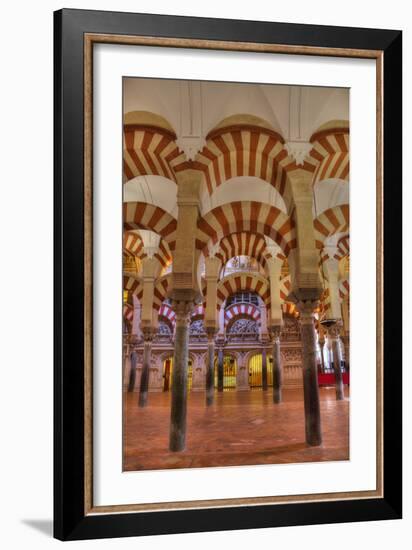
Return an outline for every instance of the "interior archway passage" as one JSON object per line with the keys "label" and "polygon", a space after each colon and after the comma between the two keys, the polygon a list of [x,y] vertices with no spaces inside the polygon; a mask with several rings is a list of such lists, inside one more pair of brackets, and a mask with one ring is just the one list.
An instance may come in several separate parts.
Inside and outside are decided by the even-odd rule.
{"label": "interior archway passage", "polygon": [[[236,389],[237,362],[235,357],[228,355],[224,355],[223,360],[223,390],[232,390]],[[218,388],[218,358],[215,361],[215,373],[214,384],[215,388]]]}

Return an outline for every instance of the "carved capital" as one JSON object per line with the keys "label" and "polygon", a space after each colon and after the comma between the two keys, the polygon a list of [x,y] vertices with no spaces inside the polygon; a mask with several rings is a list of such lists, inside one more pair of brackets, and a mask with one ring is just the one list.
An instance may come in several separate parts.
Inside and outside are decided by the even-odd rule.
{"label": "carved capital", "polygon": [[314,321],[314,314],[319,304],[319,300],[308,300],[304,301],[300,301],[296,302],[296,307],[300,314],[300,318],[301,324],[312,324]]}
{"label": "carved capital", "polygon": [[340,336],[342,325],[341,321],[337,320],[333,325],[329,327],[327,331],[328,335],[331,339],[338,339]]}
{"label": "carved capital", "polygon": [[195,305],[193,301],[186,301],[182,300],[176,301],[175,300],[172,302],[172,306],[176,314],[176,327],[181,326],[185,326],[189,324],[191,315],[194,309]]}
{"label": "carved capital", "polygon": [[280,339],[281,332],[282,328],[281,325],[272,325],[270,328],[270,332],[274,341],[276,341]]}
{"label": "carved capital", "polygon": [[147,326],[143,326],[142,329],[142,333],[143,339],[145,343],[152,342],[154,335],[154,331],[153,327]]}
{"label": "carved capital", "polygon": [[216,327],[212,326],[206,326],[205,329],[209,343],[213,341],[217,332],[217,331]]}

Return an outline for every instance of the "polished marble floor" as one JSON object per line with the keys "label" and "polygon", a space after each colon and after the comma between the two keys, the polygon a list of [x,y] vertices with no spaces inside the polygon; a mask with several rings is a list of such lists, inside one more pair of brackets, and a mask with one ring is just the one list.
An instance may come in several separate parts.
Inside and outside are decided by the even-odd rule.
{"label": "polished marble floor", "polygon": [[124,393],[125,424],[124,429],[124,470],[151,470],[177,468],[197,468],[201,467],[329,461],[349,460],[349,408],[348,387],[345,388],[345,400],[336,402],[334,388],[320,388],[323,443],[318,447],[311,447],[305,444],[304,426],[303,389],[284,390],[284,401],[277,406],[272,403],[271,387],[266,393],[258,389],[244,392],[228,391],[215,394],[215,403],[210,407],[205,407],[205,396],[203,392],[190,392],[188,402],[186,451],[174,453],[168,451],[170,412],[170,393],[149,393],[148,404],[143,410],[137,406],[137,393]]}

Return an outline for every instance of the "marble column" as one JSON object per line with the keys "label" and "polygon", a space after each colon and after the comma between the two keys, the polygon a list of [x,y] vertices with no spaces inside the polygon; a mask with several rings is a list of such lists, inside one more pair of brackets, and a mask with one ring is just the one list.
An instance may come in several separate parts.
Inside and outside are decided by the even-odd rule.
{"label": "marble column", "polygon": [[223,348],[221,345],[218,350],[218,360],[217,365],[218,373],[218,392],[223,392],[224,386],[224,355]]}
{"label": "marble column", "polygon": [[300,323],[302,342],[302,363],[304,394],[305,426],[306,443],[312,446],[319,446],[322,442],[319,391],[318,385],[316,355],[316,335],[314,321],[314,311],[318,303],[317,301],[308,301],[297,302],[297,307],[300,313]]}
{"label": "marble column", "polygon": [[277,404],[281,403],[282,399],[282,383],[283,373],[281,361],[280,346],[280,334],[281,330],[280,327],[273,326],[271,330],[273,337],[273,377],[272,375],[273,383],[273,402]]}
{"label": "marble column", "polygon": [[214,364],[215,348],[215,344],[214,339],[216,331],[214,328],[209,327],[207,328],[208,344],[207,356],[206,375],[206,405],[209,406],[213,404],[214,400],[214,388],[215,368]]}
{"label": "marble column", "polygon": [[334,370],[335,378],[336,400],[344,400],[344,391],[342,374],[340,361],[341,357],[339,346],[340,346],[339,338],[340,334],[340,325],[341,324],[337,323],[328,329],[328,334],[331,340],[332,346],[332,351]]}
{"label": "marble column", "polygon": [[267,352],[265,347],[263,347],[262,350],[262,389],[263,391],[267,391],[268,387],[268,383],[267,362]]}
{"label": "marble column", "polygon": [[152,328],[148,327],[144,327],[142,331],[143,333],[144,344],[143,351],[143,359],[139,391],[138,404],[139,407],[145,407],[147,404],[148,394],[149,380],[151,364],[151,352],[153,336],[154,334]]}
{"label": "marble column", "polygon": [[190,316],[194,306],[193,302],[180,301],[174,303],[174,307],[176,314],[176,323],[174,353],[171,405],[171,416],[169,446],[170,451],[176,452],[185,450],[186,440],[187,399],[187,388],[189,349],[189,332]]}
{"label": "marble column", "polygon": [[321,364],[322,372],[326,372],[325,371],[324,352],[325,340],[323,337],[321,338],[319,338],[318,343],[319,343],[321,358]]}
{"label": "marble column", "polygon": [[131,366],[130,373],[128,388],[129,393],[134,391],[136,380],[137,360],[138,354],[136,349],[133,349],[130,355]]}

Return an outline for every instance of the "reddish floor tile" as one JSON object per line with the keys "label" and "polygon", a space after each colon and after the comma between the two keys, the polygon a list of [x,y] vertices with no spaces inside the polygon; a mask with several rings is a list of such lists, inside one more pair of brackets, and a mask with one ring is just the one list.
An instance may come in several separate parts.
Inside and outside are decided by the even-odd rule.
{"label": "reddish floor tile", "polygon": [[246,392],[229,391],[215,394],[215,404],[206,408],[204,392],[190,392],[188,402],[187,437],[185,451],[178,453],[169,452],[168,447],[170,412],[170,393],[150,393],[147,408],[142,409],[137,406],[137,393],[124,394],[125,414],[124,439],[124,471],[179,468],[308,462],[349,460],[349,401],[347,387],[344,401],[336,401],[334,388],[320,388],[323,443],[318,447],[311,447],[305,444],[303,394],[301,389],[284,390],[284,401],[278,405],[273,404],[271,391],[264,392],[257,390]]}

